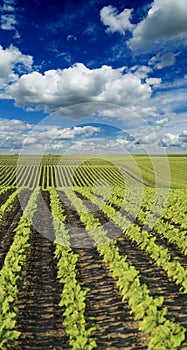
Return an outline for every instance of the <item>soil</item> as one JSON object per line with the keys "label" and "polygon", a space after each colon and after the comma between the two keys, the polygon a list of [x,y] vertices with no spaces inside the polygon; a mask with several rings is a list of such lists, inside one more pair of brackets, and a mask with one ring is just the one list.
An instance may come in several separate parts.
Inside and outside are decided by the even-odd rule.
{"label": "soil", "polygon": [[[113,238],[115,231],[117,245],[121,254],[127,256],[127,261],[133,264],[138,271],[140,271],[141,279],[142,283],[146,283],[152,296],[156,297],[163,296],[164,298],[164,302],[163,306],[168,308],[168,316],[176,318],[174,319],[187,329],[187,296],[180,291],[180,287],[175,284],[172,280],[168,278],[165,272],[162,268],[157,266],[155,262],[134,243],[130,239],[127,235],[124,235],[123,231],[110,220],[110,222],[106,216],[101,210],[84,196],[76,192],[77,196],[82,199],[85,204],[92,212],[95,217],[99,218],[100,222],[105,228],[107,227],[108,236]],[[168,252],[171,254],[172,258],[177,257],[184,267],[186,267],[186,259],[183,255],[183,261],[181,252],[176,249],[173,245],[164,240],[162,243],[162,239],[157,239],[156,243],[161,245],[165,248],[168,248]]]}
{"label": "soil", "polygon": [[[31,238],[31,244],[24,270],[23,283],[23,288],[15,302],[19,312],[16,325],[16,329],[20,331],[21,335],[18,340],[7,345],[7,349],[16,350],[65,350],[70,348],[63,324],[63,308],[58,306],[63,286],[59,282],[57,278],[57,262],[54,256],[55,246],[54,242],[55,236],[52,224],[52,217],[49,210],[50,200],[48,191],[41,191],[38,201],[38,207],[33,222],[33,228]],[[66,224],[68,228],[73,251],[79,255],[77,266],[77,279],[89,290],[87,296],[86,318],[88,322],[98,325],[97,330],[93,332],[93,336],[96,340],[98,350],[146,350],[148,345],[148,338],[138,330],[139,323],[133,319],[127,300],[122,301],[119,290],[116,285],[116,281],[112,276],[108,266],[99,255],[92,239],[87,232],[77,212],[69,201],[64,192],[58,191],[62,207],[66,216]],[[164,296],[164,304],[168,309],[168,314],[187,329],[187,296],[181,293],[179,288],[167,277],[164,271],[160,268],[143,252],[110,220],[102,213],[100,209],[83,196],[77,194],[84,202],[94,216],[98,218],[108,233],[108,237],[116,239],[120,254],[127,256],[127,260],[133,264],[140,272],[142,283],[146,283],[153,297]],[[1,267],[14,237],[14,230],[18,223],[22,213],[22,209],[17,199],[13,208],[0,224],[0,261]],[[185,260],[174,246],[160,240],[159,244],[167,244],[171,253],[182,261],[185,267]],[[31,191],[25,190],[21,203],[24,208],[30,195]]]}
{"label": "soil", "polygon": [[[69,233],[71,238],[71,242],[77,242],[78,247],[73,249],[79,256],[77,267],[78,271],[78,278],[89,290],[87,295],[89,302],[87,308],[87,316],[95,318],[94,322],[99,328],[93,333],[93,337],[95,337],[99,350],[129,349],[140,350],[147,349],[147,339],[144,334],[138,330],[139,323],[133,320],[133,317],[130,313],[130,309],[127,301],[122,302],[120,293],[117,287],[107,264],[104,263],[98,253],[96,248],[91,245],[94,243],[86,231],[84,224],[80,223],[80,219],[77,213],[63,192],[59,192],[66,219],[69,225]],[[87,240],[88,248],[81,249],[80,247],[83,241],[85,246],[85,240]]]}
{"label": "soil", "polygon": [[5,204],[6,201],[9,197],[14,191],[15,190],[11,189],[9,190],[5,193],[0,195],[0,207],[4,204]]}
{"label": "soil", "polygon": [[69,349],[67,339],[62,322],[64,309],[58,306],[61,295],[62,287],[57,279],[57,263],[54,257],[55,246],[53,242],[43,236],[43,234],[48,235],[53,231],[52,224],[52,217],[46,213],[46,203],[49,203],[49,195],[46,191],[41,193],[45,202],[39,196],[38,207],[34,220],[35,223],[39,222],[43,229],[42,234],[33,229],[33,232],[31,238],[31,244],[25,268],[25,276],[23,282],[23,288],[15,304],[17,306],[19,314],[16,325],[16,329],[22,333],[19,339],[9,346],[8,349],[21,350],[37,350],[41,349],[46,350],[51,349],[56,350]]}
{"label": "soil", "polygon": [[[6,212],[2,221],[0,221],[0,270],[2,266],[6,255],[13,241],[15,233],[14,231],[18,224],[20,218],[22,214],[24,205],[26,204],[28,200],[30,195],[30,191],[28,190],[23,190],[21,196],[21,201],[22,205],[21,207],[20,202],[18,198],[16,198],[16,199],[13,206],[9,212]],[[4,202],[6,201],[4,196]]]}

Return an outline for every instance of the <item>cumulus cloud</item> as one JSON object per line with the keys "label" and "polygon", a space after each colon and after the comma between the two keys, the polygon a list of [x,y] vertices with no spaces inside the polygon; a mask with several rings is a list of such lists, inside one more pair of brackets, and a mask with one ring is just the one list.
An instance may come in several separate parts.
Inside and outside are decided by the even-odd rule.
{"label": "cumulus cloud", "polygon": [[126,9],[120,13],[118,13],[117,9],[110,5],[102,8],[100,12],[100,16],[102,23],[106,26],[107,26],[106,32],[118,32],[125,35],[126,30],[131,31],[133,27],[133,25],[130,21],[132,13],[132,9]]}
{"label": "cumulus cloud", "polygon": [[137,24],[133,31],[132,36],[128,43],[129,47],[132,49],[137,49],[151,43],[161,41],[167,41],[175,39],[183,39],[187,37],[187,0],[179,0],[154,0],[150,9],[149,10],[146,18]]}
{"label": "cumulus cloud", "polygon": [[187,144],[187,130],[176,134],[168,132],[162,135],[160,135],[154,131],[154,129],[147,125],[133,129],[131,135],[127,132],[120,134],[114,135],[110,138],[103,136],[102,131],[99,126],[88,125],[69,127],[64,128],[64,127],[57,125],[51,125],[47,124],[50,120],[46,120],[46,124],[37,124],[39,125],[30,124],[20,120],[11,120],[4,118],[0,118],[0,152],[4,153],[41,154],[58,152],[59,153],[110,153],[141,152],[148,153],[152,151],[158,153],[160,147],[167,150],[167,152],[174,147],[176,150],[177,146],[181,150],[186,150]]}
{"label": "cumulus cloud", "polygon": [[23,54],[19,49],[12,45],[6,49],[2,49],[4,48],[0,45],[0,86],[1,88],[7,83],[15,81],[18,77],[18,73],[19,73],[30,70],[32,66],[33,60],[32,56]]}
{"label": "cumulus cloud", "polygon": [[91,126],[88,125],[88,126],[81,127],[67,128],[60,130],[58,134],[57,133],[57,138],[60,139],[66,139],[64,140],[70,139],[70,140],[74,139],[77,135],[85,137],[89,137],[93,135],[95,133],[100,131],[100,128]]}
{"label": "cumulus cloud", "polygon": [[62,128],[61,126],[49,125],[38,125],[30,124],[20,120],[15,119],[11,120],[4,118],[0,118],[0,149],[3,151],[11,151],[15,152],[23,150],[27,152],[28,150],[31,154],[34,150],[41,153],[47,149],[52,150],[61,150],[71,146],[66,142],[70,142],[79,139],[81,143],[81,138],[84,143],[84,139],[92,137],[98,134],[101,128],[89,125],[69,128]]}
{"label": "cumulus cloud", "polygon": [[150,144],[156,142],[158,138],[156,134],[154,133],[156,132],[152,132],[146,135],[143,135],[138,141],[139,143],[144,144]]}
{"label": "cumulus cloud", "polygon": [[5,118],[0,118],[0,150],[9,152],[10,150],[17,149],[15,150],[20,149],[21,146],[24,139],[24,138],[32,127],[32,125],[28,123],[22,122],[24,121],[14,119],[10,120]]}
{"label": "cumulus cloud", "polygon": [[161,137],[161,145],[164,147],[179,146],[180,146],[179,136],[180,135],[176,134],[167,133],[165,134]]}
{"label": "cumulus cloud", "polygon": [[24,74],[12,84],[7,87],[6,91],[9,96],[15,100],[17,106],[33,106],[43,108],[47,112],[54,112],[60,108],[72,105],[89,102],[108,103],[124,106],[132,106],[138,102],[145,101],[150,97],[152,90],[150,84],[140,79],[139,74],[129,72],[124,73],[123,68],[115,69],[109,66],[104,65],[100,68],[94,69],[89,69],[83,63],[78,63],[73,66],[65,69],[50,70],[42,74],[35,71],[28,74]]}

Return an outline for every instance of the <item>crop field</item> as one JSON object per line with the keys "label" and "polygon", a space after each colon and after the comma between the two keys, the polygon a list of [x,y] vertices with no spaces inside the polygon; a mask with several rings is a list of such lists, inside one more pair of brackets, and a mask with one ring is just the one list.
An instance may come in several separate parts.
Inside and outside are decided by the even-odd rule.
{"label": "crop field", "polygon": [[[23,350],[64,350],[68,349],[81,350],[97,349],[102,350],[187,350],[187,156],[169,156],[167,162],[161,157],[154,157],[156,167],[146,156],[134,156],[132,160],[125,156],[91,157],[65,155],[61,156],[5,156],[0,156],[0,345],[0,349]],[[153,171],[157,166],[158,172],[156,177]]]}

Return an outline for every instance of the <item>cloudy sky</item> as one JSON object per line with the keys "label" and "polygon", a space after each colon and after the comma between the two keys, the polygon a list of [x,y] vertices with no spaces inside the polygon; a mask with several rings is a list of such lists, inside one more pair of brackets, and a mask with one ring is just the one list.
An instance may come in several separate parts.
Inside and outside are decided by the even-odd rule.
{"label": "cloudy sky", "polygon": [[19,152],[34,153],[46,152],[55,153],[69,152],[76,153],[88,151],[92,153],[140,153],[186,153],[187,147],[187,0],[132,0],[120,1],[116,0],[60,1],[55,0],[51,1],[37,0],[28,1],[18,0],[1,0],[0,5],[0,152],[10,154]]}

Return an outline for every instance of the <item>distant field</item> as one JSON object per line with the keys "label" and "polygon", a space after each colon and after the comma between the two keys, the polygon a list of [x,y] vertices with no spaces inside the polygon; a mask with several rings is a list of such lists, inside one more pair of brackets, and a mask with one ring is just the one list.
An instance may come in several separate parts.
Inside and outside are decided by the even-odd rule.
{"label": "distant field", "polygon": [[[143,180],[147,183],[153,186],[155,185],[155,179],[154,164],[157,168],[158,178],[158,183],[161,187],[164,186],[164,187],[168,185],[168,180],[167,176],[170,175],[170,188],[187,188],[187,155],[183,156],[170,156],[166,157],[152,156],[151,159],[147,156],[134,156],[135,162],[137,163],[141,173]],[[127,168],[133,172],[134,168],[130,166],[133,164],[129,162],[125,164]],[[168,161],[169,173],[167,167],[167,163]]]}
{"label": "distant field", "polygon": [[35,166],[32,171],[37,173],[37,169],[42,167],[50,166],[55,176],[56,169],[65,167],[65,169],[85,166],[90,159],[91,163],[91,166],[102,168],[117,168],[122,174],[129,175],[138,181],[142,182],[146,185],[153,187],[156,185],[158,187],[181,188],[187,188],[187,155],[179,155],[159,156],[135,155],[131,156],[127,155],[107,155],[103,156],[83,155],[67,155],[62,155],[24,156],[19,157],[16,155],[11,156],[1,155],[0,158],[0,186],[4,184],[4,175],[7,173],[12,174],[12,180],[15,179],[16,173],[16,166],[19,171],[23,170],[23,167],[28,167],[26,172],[29,178],[28,170],[31,177],[31,167]]}

